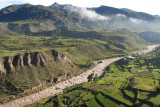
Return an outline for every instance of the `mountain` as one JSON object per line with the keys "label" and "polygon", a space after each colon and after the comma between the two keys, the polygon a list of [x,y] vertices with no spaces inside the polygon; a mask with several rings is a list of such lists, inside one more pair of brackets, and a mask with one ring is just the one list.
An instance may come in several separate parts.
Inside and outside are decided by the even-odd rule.
{"label": "mountain", "polygon": [[126,8],[120,8],[123,10],[129,12],[134,12],[136,11]]}
{"label": "mountain", "polygon": [[16,5],[10,6],[1,10],[0,13],[0,21],[3,22],[3,21],[8,22],[13,21],[24,20],[31,19],[33,20],[42,19],[53,18],[51,17],[54,12],[55,11],[50,10],[50,9],[43,6],[36,6],[28,4],[24,4],[26,5]]}
{"label": "mountain", "polygon": [[151,42],[151,43],[155,43],[159,44],[160,42],[160,33],[156,32],[146,31],[148,32],[142,32],[139,34],[140,36],[141,37],[145,40]]}
{"label": "mountain", "polygon": [[[0,10],[0,102],[5,102],[7,98],[9,99],[20,97],[18,96],[29,94],[53,85],[57,82],[62,81],[75,75],[77,75],[90,68],[94,65],[93,61],[97,60],[113,57],[129,55],[138,50],[144,49],[146,45],[155,43],[159,43],[160,37],[159,29],[160,19],[158,16],[154,16],[145,13],[132,11],[125,9],[120,9],[106,6],[102,6],[95,8],[83,8],[75,6],[69,5],[61,5],[55,2],[53,5],[46,7],[47,6],[26,4],[20,5],[12,5]],[[18,95],[19,92],[20,94],[16,97],[12,95]],[[152,38],[151,34],[156,38]]]}
{"label": "mountain", "polygon": [[[3,22],[8,22],[22,20],[28,20],[30,19],[35,20],[46,19],[50,19],[56,21],[59,19],[59,20],[63,20],[63,18],[70,17],[69,15],[68,17],[69,12],[70,11],[65,8],[69,6],[71,7],[75,7],[76,6],[68,5],[61,5],[57,3],[54,3],[54,4],[48,7],[47,7],[40,5],[32,5],[28,4],[20,5],[12,5],[0,10],[0,21]],[[93,8],[89,8],[94,11],[98,14],[105,15],[112,15],[121,14],[125,15],[130,18],[136,18],[138,19],[151,21],[156,19],[155,16],[153,16],[149,14],[141,12],[129,11],[126,10],[128,9],[120,9],[107,6],[99,6],[101,7]],[[70,12],[72,12],[71,10]]]}
{"label": "mountain", "polygon": [[[61,5],[57,3],[55,3],[52,5],[47,7],[40,5],[22,4],[24,5],[12,5],[0,10],[0,22],[3,22],[0,24],[1,28],[0,35],[16,35],[13,33],[32,35],[43,35],[50,36],[54,34],[58,35],[62,35],[59,31],[62,31],[63,27],[68,29],[65,35],[69,35],[67,33],[71,31],[94,31],[98,32],[102,30],[103,31],[109,31],[115,29],[113,30],[125,29],[128,31],[132,30],[141,31],[141,30],[146,31],[156,31],[160,28],[159,23],[160,25],[160,19],[158,16],[154,16],[146,13],[133,11],[128,9],[120,9],[112,7],[106,6],[102,6],[95,8],[82,8],[70,5]],[[59,33],[56,32],[58,31]]]}
{"label": "mountain", "polygon": [[129,9],[120,9],[107,6],[101,6],[97,8],[93,8],[93,10],[94,10],[98,13],[104,15],[112,15],[121,14],[125,15],[130,18],[131,16],[131,18],[135,18],[143,20],[151,21],[157,19],[155,17],[149,14],[141,12],[129,11],[127,10]]}
{"label": "mountain", "polygon": [[[82,30],[83,31],[95,31],[99,32],[99,30],[108,31],[117,29],[115,30],[123,29],[141,31],[141,30],[146,31],[156,31],[160,28],[159,23],[160,25],[160,19],[158,16],[154,16],[146,13],[133,11],[132,10],[124,9],[120,9],[107,6],[102,6],[95,8],[82,8],[70,5],[61,5],[57,3],[55,3],[52,5],[47,7],[40,5],[22,4],[24,5],[12,5],[0,10],[0,16],[1,28],[0,35],[14,35],[14,33],[32,35],[43,35],[50,36],[54,34],[56,34],[57,35],[56,31],[61,31],[61,29],[66,28],[69,30],[78,31]],[[59,35],[60,33],[57,34]]]}
{"label": "mountain", "polygon": [[65,19],[67,13],[64,13],[64,11],[52,9],[49,8],[41,5],[33,5],[29,4],[26,4],[22,5],[12,5],[1,10],[0,11],[0,22],[11,22],[20,21],[24,21],[28,20],[28,21],[32,22],[32,20],[50,20],[54,21],[55,25],[58,24],[58,25],[63,23],[64,20],[66,20],[68,19]]}
{"label": "mountain", "polygon": [[68,6],[73,6],[69,4],[61,5],[56,2],[50,6],[48,7],[51,9],[58,9],[65,10],[65,7]]}

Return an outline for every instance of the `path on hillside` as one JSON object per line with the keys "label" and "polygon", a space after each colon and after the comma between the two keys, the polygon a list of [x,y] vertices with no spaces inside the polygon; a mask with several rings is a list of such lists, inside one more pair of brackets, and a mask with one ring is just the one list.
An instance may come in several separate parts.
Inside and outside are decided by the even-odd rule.
{"label": "path on hillside", "polygon": [[[73,77],[65,81],[59,83],[53,86],[47,88],[43,90],[33,94],[14,100],[10,102],[5,103],[2,105],[0,105],[0,107],[23,107],[27,105],[32,104],[36,102],[45,98],[53,96],[62,92],[63,92],[64,89],[68,87],[72,86],[76,84],[85,83],[83,82],[88,82],[88,81],[87,77],[93,73],[98,76],[98,77],[104,73],[106,67],[112,63],[119,60],[123,58],[124,57],[115,57],[117,58],[113,58],[102,60],[101,60],[102,62],[98,64],[98,61],[95,62],[95,64],[96,64],[94,68],[87,71],[79,75],[80,76]],[[158,45],[151,45],[153,46],[148,46],[148,49],[145,50],[146,53],[153,51],[157,46]]]}

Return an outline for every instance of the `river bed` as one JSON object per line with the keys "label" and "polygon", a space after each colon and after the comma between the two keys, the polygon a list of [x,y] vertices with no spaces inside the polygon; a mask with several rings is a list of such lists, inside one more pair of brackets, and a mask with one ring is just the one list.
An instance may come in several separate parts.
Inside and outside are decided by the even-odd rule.
{"label": "river bed", "polygon": [[[95,63],[95,67],[91,69],[86,71],[87,72],[84,72],[78,76],[75,76],[69,79],[62,82],[58,83],[55,85],[47,88],[43,90],[33,94],[14,100],[10,102],[5,103],[1,105],[0,106],[1,107],[23,107],[27,105],[32,104],[36,102],[49,97],[54,96],[62,92],[63,92],[64,89],[71,86],[82,83],[87,82],[88,82],[88,79],[87,79],[89,75],[93,74],[97,76],[98,77],[102,75],[105,71],[105,68],[110,65],[110,64],[123,58],[124,57],[117,57],[115,58],[105,59],[100,61],[100,63],[99,64],[97,60]],[[160,45],[150,45],[152,46],[148,46],[148,48],[144,50],[136,52],[135,53],[135,54],[139,53],[137,54],[143,54],[148,53],[154,50],[155,50],[156,47]]]}

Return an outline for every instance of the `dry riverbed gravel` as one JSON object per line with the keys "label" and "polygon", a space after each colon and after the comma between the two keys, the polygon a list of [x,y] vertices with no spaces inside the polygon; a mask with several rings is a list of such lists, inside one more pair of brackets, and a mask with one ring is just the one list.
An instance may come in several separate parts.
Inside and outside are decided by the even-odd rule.
{"label": "dry riverbed gravel", "polygon": [[[88,82],[88,81],[87,77],[92,74],[97,75],[97,77],[98,77],[104,73],[105,72],[105,68],[112,63],[119,60],[123,58],[124,57],[115,57],[117,58],[112,58],[99,61],[96,61],[95,64],[96,64],[95,67],[79,75],[80,76],[73,77],[65,81],[59,83],[53,86],[47,88],[43,90],[33,94],[14,100],[10,102],[5,103],[0,105],[0,107],[23,107],[27,105],[32,104],[43,99],[56,95],[62,92],[63,92],[64,89],[68,87],[72,86],[76,84],[85,83],[83,82]],[[142,54],[150,52],[154,50],[158,45],[150,45],[152,46],[148,46],[148,49],[140,51],[138,52],[141,52],[137,54]]]}

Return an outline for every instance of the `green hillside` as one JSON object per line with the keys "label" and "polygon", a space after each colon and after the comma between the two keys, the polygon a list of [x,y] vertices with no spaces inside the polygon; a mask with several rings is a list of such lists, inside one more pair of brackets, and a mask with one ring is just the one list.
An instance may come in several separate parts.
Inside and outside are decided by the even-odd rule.
{"label": "green hillside", "polygon": [[[131,55],[136,51],[145,49],[147,45],[158,43],[160,39],[159,26],[160,20],[158,17],[145,13],[132,11],[104,6],[93,8],[86,8],[84,10],[96,14],[97,18],[90,18],[90,15],[83,15],[79,12],[82,8],[70,5],[62,5],[55,3],[54,5],[48,6],[26,4],[20,5],[12,5],[0,10],[0,103],[7,102],[30,94],[42,90],[59,82],[80,74],[94,66],[94,61],[114,57]],[[109,105],[114,106],[130,106],[141,105],[146,106],[159,105],[158,97],[159,83],[159,67],[158,65],[159,53],[154,53],[147,56],[139,56],[134,60],[121,60],[111,65],[106,69],[107,73],[101,78],[94,78],[95,81],[75,86],[65,90],[63,94],[44,100],[37,105],[42,106],[58,106],[56,105],[65,106],[65,105],[72,106],[96,106],[96,107]]]}
{"label": "green hillside", "polygon": [[[0,90],[1,94],[0,100],[2,101],[20,93],[22,93],[26,90],[31,89],[31,88],[39,85],[44,82],[46,85],[37,90],[45,89],[47,86],[53,85],[56,83],[45,82],[59,77],[68,73],[72,75],[76,75],[80,74],[84,70],[88,69],[92,66],[94,61],[98,59],[102,59],[111,57],[124,55],[132,53],[132,51],[139,49],[145,48],[144,43],[134,44],[136,43],[129,43],[127,38],[126,40],[121,36],[116,36],[123,39],[115,44],[116,38],[108,41],[106,40],[101,40],[87,37],[83,38],[77,38],[75,34],[75,38],[67,37],[60,37],[54,36],[50,37],[42,36],[26,36],[20,35],[22,36],[17,36],[7,37],[1,38],[0,52],[1,58],[1,66],[2,64],[1,72],[2,76],[1,77],[1,86]],[[53,61],[56,56],[52,56],[51,50],[55,49],[61,53],[67,56],[71,61],[64,65],[63,60],[59,62],[60,61]],[[30,55],[34,55],[32,59],[31,64],[26,64],[28,60],[24,58]],[[41,56],[44,52],[44,56],[51,60],[50,63],[47,59],[41,66],[41,61],[45,60]],[[130,39],[136,40],[135,37],[129,35],[125,35]],[[76,67],[72,70],[73,65]],[[9,63],[13,64],[11,67]],[[2,69],[3,67],[4,65],[4,69]],[[141,48],[138,47],[141,46]]]}
{"label": "green hillside", "polygon": [[[160,77],[159,73],[160,67],[159,65],[160,61],[159,52],[159,48],[154,52],[146,55],[142,55],[134,56],[137,58],[133,59],[123,59],[112,64],[108,67],[106,69],[106,73],[100,78],[95,79],[95,81],[90,82],[79,85],[77,85],[67,89],[61,94],[47,100],[45,100],[36,104],[39,107],[39,106],[43,106],[47,107],[52,105],[53,107],[60,106],[73,106],[95,107],[99,107],[128,106],[135,106],[146,107],[155,106],[155,107],[160,105],[159,98],[159,87],[160,89],[159,81]],[[29,107],[32,106],[31,104]]]}

